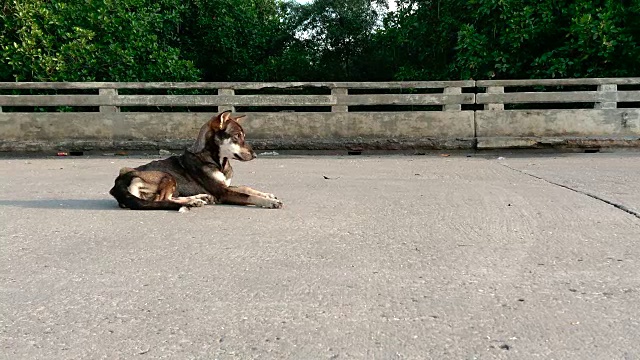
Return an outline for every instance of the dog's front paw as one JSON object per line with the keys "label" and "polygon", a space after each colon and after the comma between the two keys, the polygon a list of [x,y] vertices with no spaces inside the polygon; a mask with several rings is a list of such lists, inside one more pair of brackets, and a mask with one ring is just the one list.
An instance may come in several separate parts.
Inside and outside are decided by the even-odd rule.
{"label": "dog's front paw", "polygon": [[179,210],[180,214],[188,211],[193,207],[201,207],[207,204],[207,201],[197,198],[192,198],[194,199],[189,199],[189,201],[185,203],[184,204]]}
{"label": "dog's front paw", "polygon": [[268,193],[264,193],[264,196],[269,199],[277,199],[277,198],[274,194]]}
{"label": "dog's front paw", "polygon": [[199,194],[194,196],[196,197],[194,198],[202,200],[207,204],[211,205],[216,203],[216,201],[215,197],[209,194]]}
{"label": "dog's front paw", "polygon": [[184,206],[189,208],[194,207],[201,207],[207,204],[208,204],[208,202],[202,199],[196,198],[197,199],[192,199],[187,202]]}
{"label": "dog's front paw", "polygon": [[283,207],[283,202],[277,199],[270,199],[269,205],[268,208],[275,209],[279,209]]}

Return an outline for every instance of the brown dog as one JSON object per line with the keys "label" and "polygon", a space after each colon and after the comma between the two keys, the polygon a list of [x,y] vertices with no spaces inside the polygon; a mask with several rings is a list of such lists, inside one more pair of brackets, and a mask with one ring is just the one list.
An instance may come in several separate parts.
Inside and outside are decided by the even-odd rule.
{"label": "brown dog", "polygon": [[[133,209],[180,209],[182,202],[188,202],[187,206],[199,206],[198,203],[219,203],[241,205],[251,205],[269,208],[280,208],[283,204],[274,195],[258,191],[245,186],[231,186],[230,181],[233,173],[230,160],[250,161],[256,157],[250,145],[245,142],[245,133],[238,121],[244,116],[232,117],[229,111],[219,114],[202,126],[195,142],[184,154],[152,162],[134,169],[124,168],[110,192],[122,207]],[[170,187],[175,181],[175,190]]]}

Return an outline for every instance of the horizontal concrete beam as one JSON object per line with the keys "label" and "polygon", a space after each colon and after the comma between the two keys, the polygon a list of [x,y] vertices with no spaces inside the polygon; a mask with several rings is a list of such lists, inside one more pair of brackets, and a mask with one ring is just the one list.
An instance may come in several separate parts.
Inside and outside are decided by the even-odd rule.
{"label": "horizontal concrete beam", "polygon": [[[472,111],[434,111],[430,112],[397,112],[307,113],[249,113],[243,124],[250,140],[266,148],[273,146],[277,148],[318,149],[344,148],[349,145],[383,149],[404,148],[414,146],[425,148],[470,148],[474,142],[474,120]],[[160,146],[176,147],[191,143],[197,134],[200,126],[215,114],[209,113],[0,113],[1,150],[36,150],[82,146],[101,149],[125,146],[136,149],[156,148]]]}
{"label": "horizontal concrete beam", "polygon": [[633,78],[581,78],[559,79],[525,79],[503,80],[480,80],[476,81],[476,87],[487,87],[504,86],[508,87],[531,86],[568,86],[591,85],[616,84],[619,85],[640,85],[640,77]]}
{"label": "horizontal concrete beam", "polygon": [[481,104],[492,104],[497,103],[502,104],[509,103],[513,104],[520,103],[568,103],[591,102],[636,102],[640,101],[640,92],[636,91],[617,91],[613,92],[595,91],[576,91],[574,92],[519,92],[492,94],[488,93],[481,93],[476,95],[476,103]]}
{"label": "horizontal concrete beam", "polygon": [[407,81],[385,82],[263,82],[0,82],[0,89],[98,89],[102,88],[117,89],[217,89],[221,88],[230,89],[255,90],[269,88],[301,88],[310,87],[365,89],[398,89],[421,88],[468,87],[475,87],[475,80],[458,80],[456,81]]}

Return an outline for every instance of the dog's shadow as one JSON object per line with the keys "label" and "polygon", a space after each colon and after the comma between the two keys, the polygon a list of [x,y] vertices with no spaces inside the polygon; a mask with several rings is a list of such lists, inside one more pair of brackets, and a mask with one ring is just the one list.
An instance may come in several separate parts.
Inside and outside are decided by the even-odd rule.
{"label": "dog's shadow", "polygon": [[0,206],[16,207],[38,209],[59,209],[82,210],[119,210],[118,203],[111,199],[45,199],[41,200],[0,200]]}

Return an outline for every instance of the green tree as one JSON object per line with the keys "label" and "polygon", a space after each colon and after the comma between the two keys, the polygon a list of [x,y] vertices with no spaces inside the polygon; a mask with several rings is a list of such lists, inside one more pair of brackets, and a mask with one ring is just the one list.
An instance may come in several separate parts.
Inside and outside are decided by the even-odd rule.
{"label": "green tree", "polygon": [[289,0],[5,0],[0,6],[0,81],[287,81],[402,80],[638,76],[640,65],[640,0],[542,0],[535,2],[524,0],[395,0],[397,11],[387,12],[385,0],[317,0],[305,5]]}
{"label": "green tree", "polygon": [[384,57],[390,61],[394,70],[393,78],[399,80],[435,80],[458,79],[458,75],[453,70],[456,57],[457,34],[462,24],[471,16],[464,11],[467,1],[461,0],[396,0],[397,11],[391,13],[385,18],[383,31],[378,38],[377,49],[384,52]]}
{"label": "green tree", "polygon": [[12,0],[5,3],[0,14],[0,47],[2,60],[0,70],[1,79],[7,81],[166,81],[174,80],[193,81],[199,79],[199,73],[192,62],[182,58],[178,47],[174,45],[185,8],[179,0],[125,0],[83,1]]}
{"label": "green tree", "polygon": [[309,63],[309,71],[307,78],[315,80],[363,80],[368,78],[366,55],[370,54],[373,40],[381,25],[380,19],[386,8],[386,1],[354,0],[317,0],[308,4],[293,6],[289,14],[295,27],[295,34],[299,40],[298,49],[305,49]]}
{"label": "green tree", "polygon": [[278,80],[281,76],[277,71],[277,62],[293,37],[287,30],[282,20],[287,7],[286,3],[273,0],[191,0],[188,5],[190,9],[189,17],[185,22],[183,48],[203,72],[203,79],[207,81],[259,81]]}
{"label": "green tree", "polygon": [[603,1],[581,0],[544,0],[533,3],[523,0],[469,0],[467,12],[477,14],[474,20],[462,25],[459,35],[456,67],[462,78],[541,78],[619,76],[637,75],[638,40],[640,36],[624,23],[636,22],[640,15],[638,5],[626,6],[621,1],[607,0]]}

